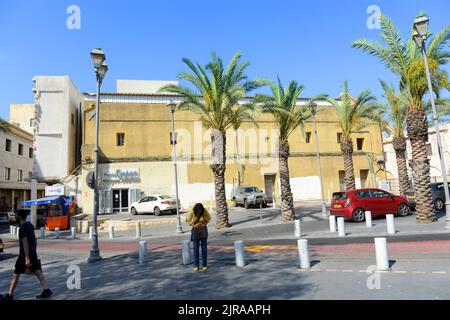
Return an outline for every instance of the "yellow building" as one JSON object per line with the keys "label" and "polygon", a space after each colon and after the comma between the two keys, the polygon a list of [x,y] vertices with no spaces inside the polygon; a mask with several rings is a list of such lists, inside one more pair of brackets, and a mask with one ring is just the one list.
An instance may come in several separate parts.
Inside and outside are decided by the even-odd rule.
{"label": "yellow building", "polygon": [[[174,178],[170,140],[171,122],[167,103],[180,101],[178,96],[171,95],[136,93],[102,93],[99,142],[100,148],[100,212],[112,212],[128,211],[130,204],[144,194],[174,194]],[[227,134],[227,144],[226,194],[230,197],[232,187],[238,184],[257,186],[279,202],[279,174],[276,148],[277,140],[277,128],[271,115],[263,114],[258,120],[258,127],[249,122],[244,122],[238,131],[230,130]],[[179,185],[179,194],[181,205],[186,208],[199,201],[208,203],[214,196],[214,179],[208,164],[211,158],[210,133],[203,128],[196,114],[186,111],[175,112],[175,128],[178,140],[177,149]],[[292,192],[295,200],[316,199],[321,198],[313,124],[312,120],[307,122],[304,132],[297,130],[290,137],[291,155],[289,162]],[[344,178],[344,166],[339,144],[339,132],[336,115],[332,106],[324,102],[319,104],[320,111],[317,115],[318,136],[321,159],[325,197],[329,200],[332,193],[343,188]],[[357,187],[379,186],[379,181],[385,178],[385,174],[376,163],[383,157],[381,129],[377,124],[371,123],[364,130],[353,133],[354,147],[354,167]],[[82,159],[82,198],[80,202],[85,213],[93,213],[93,191],[86,186],[86,176],[93,168],[95,133],[95,96],[85,94],[83,110]],[[299,100],[299,105],[306,100]]]}

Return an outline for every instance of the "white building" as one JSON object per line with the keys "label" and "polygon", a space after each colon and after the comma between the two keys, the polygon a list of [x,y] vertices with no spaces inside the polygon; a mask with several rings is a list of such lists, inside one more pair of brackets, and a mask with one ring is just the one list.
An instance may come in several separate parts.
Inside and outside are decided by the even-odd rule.
{"label": "white building", "polygon": [[[32,146],[33,140],[32,134],[24,130],[13,124],[0,120],[3,125],[8,129],[4,130],[0,130],[0,211],[17,212],[17,209],[20,209],[22,201],[30,200],[31,194],[31,185],[30,181],[33,165],[33,150]],[[38,195],[43,195],[45,184],[38,184]]]}
{"label": "white building", "polygon": [[10,117],[12,122],[16,123],[25,129],[33,131],[35,125],[36,133],[35,138],[36,142],[35,167],[38,181],[50,184],[61,183],[65,185],[65,195],[79,195],[81,191],[79,190],[76,172],[81,162],[81,136],[82,132],[81,111],[83,97],[68,76],[37,76],[32,80],[35,84],[33,91],[35,95],[34,105],[23,105],[11,104],[10,109]]}
{"label": "white building", "polygon": [[[436,132],[434,126],[429,126],[429,139],[427,146],[428,156],[430,160],[430,171],[431,181],[442,181],[442,177],[438,147],[436,139]],[[391,183],[391,190],[394,192],[398,192],[399,188],[398,181],[398,173],[395,152],[392,143],[392,138],[383,138],[383,143],[386,160],[386,168],[388,179]],[[443,125],[440,125],[440,131],[444,152],[444,158],[448,177],[450,177],[450,124]],[[408,139],[407,144],[408,174],[412,181],[412,170],[408,163],[412,158],[412,152],[410,143]]]}

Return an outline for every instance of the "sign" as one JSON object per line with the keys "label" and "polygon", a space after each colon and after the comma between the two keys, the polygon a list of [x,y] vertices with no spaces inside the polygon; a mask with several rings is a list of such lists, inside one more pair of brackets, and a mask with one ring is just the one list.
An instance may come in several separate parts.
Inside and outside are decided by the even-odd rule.
{"label": "sign", "polygon": [[108,171],[104,172],[103,173],[103,180],[105,181],[118,182],[125,182],[138,181],[140,178],[140,173],[139,168],[123,168],[121,169],[109,169]]}
{"label": "sign", "polygon": [[55,185],[45,187],[45,195],[46,197],[51,196],[64,196],[65,190],[65,189],[64,185],[59,184],[55,184]]}
{"label": "sign", "polygon": [[386,191],[390,192],[391,190],[390,181],[384,180],[380,181],[379,182],[379,188]]}

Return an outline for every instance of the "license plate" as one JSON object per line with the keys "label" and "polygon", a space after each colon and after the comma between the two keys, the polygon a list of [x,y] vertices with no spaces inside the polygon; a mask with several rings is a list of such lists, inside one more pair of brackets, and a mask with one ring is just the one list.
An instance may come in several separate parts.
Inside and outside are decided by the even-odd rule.
{"label": "license plate", "polygon": [[335,207],[333,208],[341,208],[343,207],[339,204],[337,204],[333,206]]}
{"label": "license plate", "polygon": [[408,198],[415,199],[416,198],[415,194],[414,196],[408,196]]}

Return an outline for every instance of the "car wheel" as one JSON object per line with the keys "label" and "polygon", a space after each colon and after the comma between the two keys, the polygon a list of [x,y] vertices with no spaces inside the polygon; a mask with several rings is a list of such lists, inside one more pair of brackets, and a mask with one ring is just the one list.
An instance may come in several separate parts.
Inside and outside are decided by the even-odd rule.
{"label": "car wheel", "polygon": [[365,219],[365,212],[362,208],[358,208],[354,210],[352,216],[352,221],[357,222],[363,222]]}
{"label": "car wheel", "polygon": [[262,207],[265,208],[267,208],[267,203],[264,203]]}
{"label": "car wheel", "polygon": [[443,200],[441,199],[436,199],[434,203],[435,209],[438,211],[442,211],[444,209],[445,205]]}
{"label": "car wheel", "polygon": [[247,200],[244,200],[244,205],[245,209],[249,209],[250,205]]}
{"label": "car wheel", "polygon": [[159,207],[155,207],[154,210],[155,217],[156,216],[160,216],[161,215],[161,211]]}
{"label": "car wheel", "polygon": [[238,207],[239,205],[235,200],[234,203],[234,207]]}
{"label": "car wheel", "polygon": [[397,211],[398,215],[399,216],[403,217],[409,215],[410,211],[410,209],[408,205],[404,203],[401,203],[399,206]]}
{"label": "car wheel", "polygon": [[133,207],[131,209],[131,215],[137,215],[138,214],[137,210]]}

